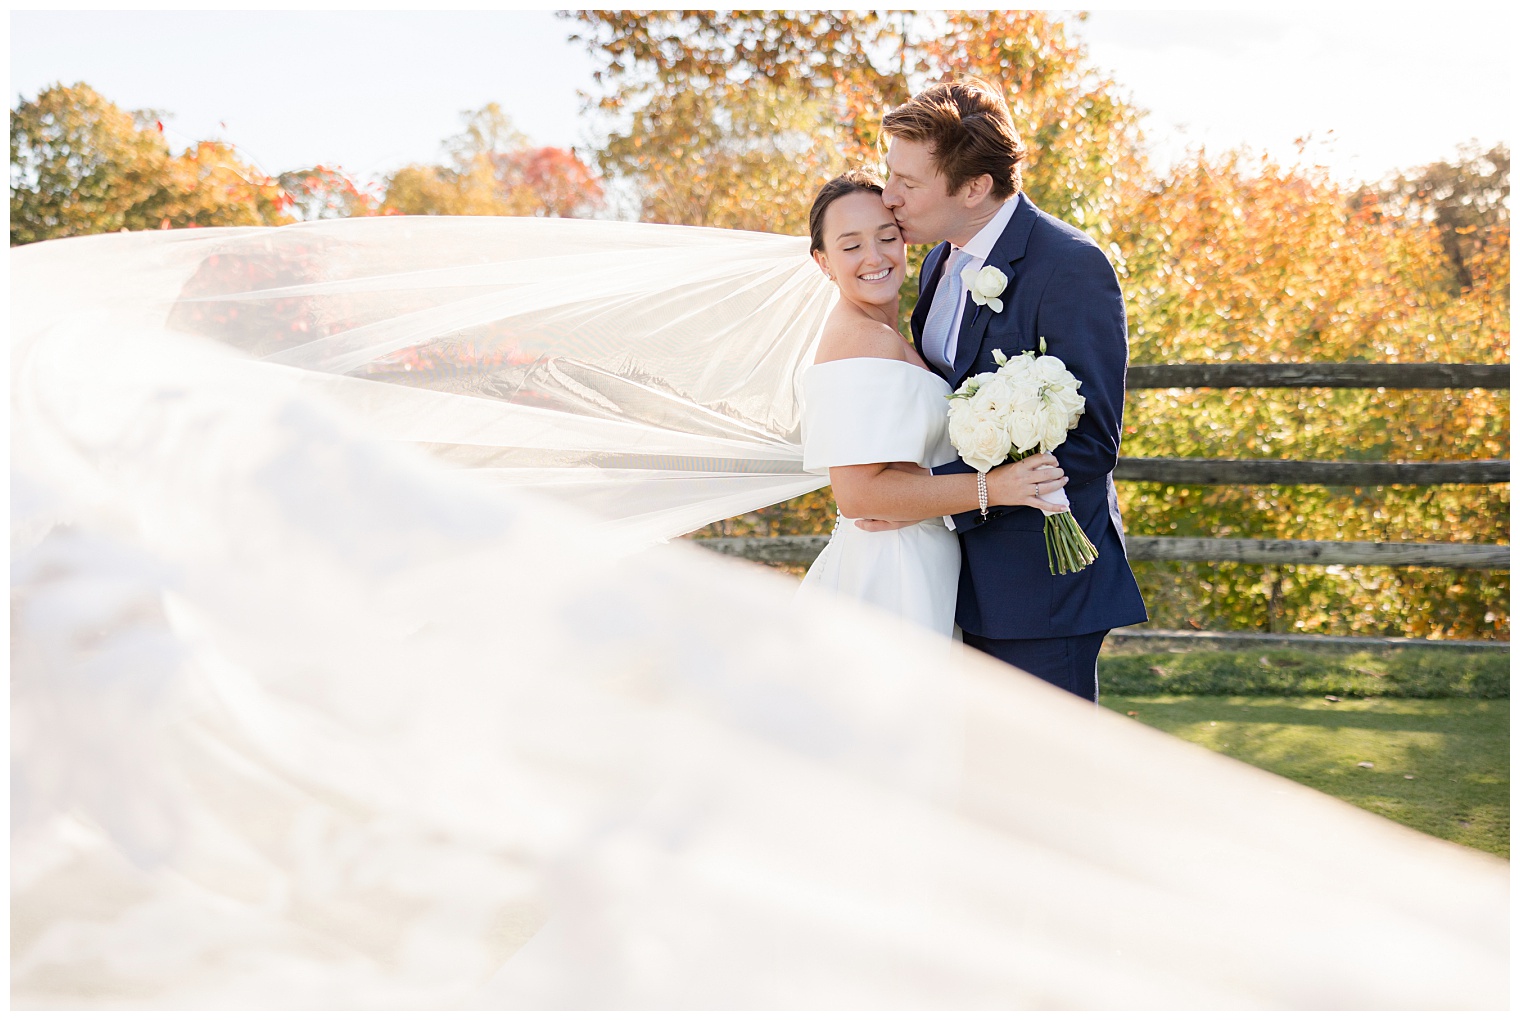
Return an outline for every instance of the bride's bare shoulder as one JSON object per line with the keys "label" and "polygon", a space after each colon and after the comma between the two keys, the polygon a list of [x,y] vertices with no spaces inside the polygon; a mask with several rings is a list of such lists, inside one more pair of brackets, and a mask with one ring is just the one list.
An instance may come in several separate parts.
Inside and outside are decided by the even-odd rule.
{"label": "bride's bare shoulder", "polygon": [[859,313],[836,309],[825,323],[814,364],[852,358],[878,358],[908,361],[905,342],[895,329]]}

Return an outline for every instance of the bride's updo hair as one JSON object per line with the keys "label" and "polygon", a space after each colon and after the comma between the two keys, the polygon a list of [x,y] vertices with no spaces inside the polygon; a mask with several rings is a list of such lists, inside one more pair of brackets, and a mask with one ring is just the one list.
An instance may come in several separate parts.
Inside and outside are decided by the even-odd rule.
{"label": "bride's updo hair", "polygon": [[857,169],[848,171],[832,179],[823,186],[814,199],[809,216],[811,243],[810,252],[818,252],[824,248],[823,233],[823,221],[827,208],[839,198],[858,192],[871,192],[879,196],[883,193],[884,184],[876,174],[864,169]]}

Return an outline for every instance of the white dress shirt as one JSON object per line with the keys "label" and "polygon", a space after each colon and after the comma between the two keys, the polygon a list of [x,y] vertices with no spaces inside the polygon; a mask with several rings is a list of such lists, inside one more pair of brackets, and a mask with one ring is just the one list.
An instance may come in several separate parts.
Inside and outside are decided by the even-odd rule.
{"label": "white dress shirt", "polygon": [[[995,245],[1014,215],[1020,199],[1019,192],[1005,201],[993,218],[960,250],[952,244],[950,252],[945,255],[946,266],[957,250],[963,251],[971,258],[962,270],[963,275],[968,269],[974,274],[983,268]],[[956,290],[958,305],[945,343],[944,362],[946,366],[954,366],[960,329],[964,313],[968,291],[964,286]]]}

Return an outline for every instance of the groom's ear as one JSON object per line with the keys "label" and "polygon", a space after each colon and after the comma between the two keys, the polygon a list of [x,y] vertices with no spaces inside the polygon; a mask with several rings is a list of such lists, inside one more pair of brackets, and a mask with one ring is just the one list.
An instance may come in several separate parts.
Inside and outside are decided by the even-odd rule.
{"label": "groom's ear", "polygon": [[965,205],[969,207],[978,205],[991,195],[994,185],[993,178],[988,174],[983,174],[969,180],[963,188],[963,198]]}

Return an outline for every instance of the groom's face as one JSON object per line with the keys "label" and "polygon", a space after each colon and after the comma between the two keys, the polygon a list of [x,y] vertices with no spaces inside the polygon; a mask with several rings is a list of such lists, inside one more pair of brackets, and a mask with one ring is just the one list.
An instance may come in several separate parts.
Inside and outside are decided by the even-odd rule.
{"label": "groom's face", "polygon": [[959,237],[967,212],[965,197],[948,194],[946,181],[935,165],[930,147],[924,143],[892,137],[885,158],[889,176],[882,199],[893,214],[907,244],[933,244],[946,239]]}

